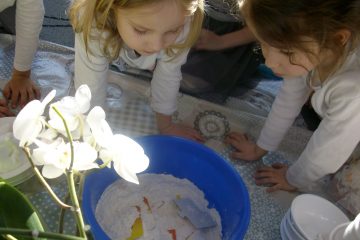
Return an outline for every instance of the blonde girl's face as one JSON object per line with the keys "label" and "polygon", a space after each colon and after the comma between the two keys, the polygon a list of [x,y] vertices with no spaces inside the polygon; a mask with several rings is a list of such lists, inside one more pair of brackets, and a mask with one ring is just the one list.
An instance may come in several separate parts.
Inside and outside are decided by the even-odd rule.
{"label": "blonde girl's face", "polygon": [[[317,56],[312,56],[312,58],[309,54],[297,49],[292,50],[275,48],[263,42],[261,45],[262,50],[265,60],[265,64],[278,76],[285,78],[304,76],[308,74],[308,72],[312,70],[318,66],[319,62],[317,59]],[[316,55],[317,55],[319,51],[316,43],[309,41],[307,48]]]}
{"label": "blonde girl's face", "polygon": [[170,1],[164,0],[134,9],[118,9],[116,13],[117,15],[117,29],[122,39],[126,45],[137,52],[138,54],[147,56],[158,52],[168,47],[173,44],[178,36],[182,31],[185,24],[186,17],[185,12],[175,1]]}

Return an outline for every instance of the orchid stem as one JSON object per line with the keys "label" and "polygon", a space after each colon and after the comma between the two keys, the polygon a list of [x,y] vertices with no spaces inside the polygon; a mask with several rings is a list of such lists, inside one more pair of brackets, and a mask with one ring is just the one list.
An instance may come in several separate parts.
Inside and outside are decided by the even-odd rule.
{"label": "orchid stem", "polygon": [[55,233],[36,231],[38,230],[30,230],[11,228],[0,228],[0,235],[6,235],[4,236],[14,235],[12,236],[13,238],[11,239],[17,239],[13,236],[25,237],[23,238],[45,238],[57,240],[83,240],[87,238],[73,236],[69,235]]}
{"label": "orchid stem", "polygon": [[74,212],[77,225],[80,236],[86,239],[85,226],[82,215],[78,199],[75,185],[74,178],[74,174],[72,170],[66,170],[66,174],[69,188],[69,192],[71,200],[74,205],[74,209],[73,210]]}
{"label": "orchid stem", "polygon": [[71,161],[68,169],[66,169],[66,173],[69,190],[70,197],[73,205],[74,205],[74,209],[73,209],[78,229],[80,236],[86,239],[85,226],[78,199],[74,180],[74,174],[72,168],[73,168],[74,158],[74,149],[72,136],[70,132],[67,124],[65,119],[56,107],[52,106],[53,109],[58,115],[61,118],[65,128],[68,140],[70,145]]}
{"label": "orchid stem", "polygon": [[[65,210],[66,209],[62,208],[60,210],[59,218],[59,222],[58,231],[59,233],[63,233],[64,229],[64,224]],[[69,193],[67,194],[66,195],[64,201],[66,205],[69,201],[69,197],[70,199]]]}
{"label": "orchid stem", "polygon": [[4,235],[2,236],[7,240],[19,240],[13,236],[9,234]]}
{"label": "orchid stem", "polygon": [[70,209],[71,207],[71,206],[66,204],[59,199],[47,182],[43,177],[36,166],[35,165],[32,160],[30,152],[28,147],[24,147],[23,149],[32,167],[35,174],[47,191],[57,204],[61,206],[61,208]]}
{"label": "orchid stem", "polygon": [[58,115],[61,119],[64,125],[69,142],[70,146],[71,160],[70,165],[68,170],[71,171],[72,171],[73,164],[74,160],[74,149],[72,136],[70,132],[65,119],[62,115],[58,110],[57,108],[53,106],[53,109]]}

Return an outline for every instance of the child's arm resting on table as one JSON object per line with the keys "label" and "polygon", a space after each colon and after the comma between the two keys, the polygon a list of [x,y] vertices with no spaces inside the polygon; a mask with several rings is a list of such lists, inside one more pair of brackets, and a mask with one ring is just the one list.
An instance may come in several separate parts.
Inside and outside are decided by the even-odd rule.
{"label": "child's arm resting on table", "polygon": [[38,46],[39,36],[42,26],[43,18],[45,13],[44,8],[43,1],[33,0],[22,0],[16,2],[16,32],[15,53],[12,77],[6,85],[4,89],[4,95],[7,99],[11,99],[11,102],[13,109],[19,105],[22,107],[28,102],[34,99],[40,99],[40,92],[33,82],[30,78],[30,71],[34,56]]}

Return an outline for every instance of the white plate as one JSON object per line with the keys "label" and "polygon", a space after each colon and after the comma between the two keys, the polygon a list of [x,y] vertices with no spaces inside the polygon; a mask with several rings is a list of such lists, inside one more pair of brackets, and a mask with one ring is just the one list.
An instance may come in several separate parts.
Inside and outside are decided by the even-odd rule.
{"label": "white plate", "polygon": [[[18,141],[13,136],[12,131],[12,127],[15,117],[6,117],[4,118],[0,118],[0,144],[3,144],[5,140],[8,143],[1,146],[6,149],[6,151],[2,151],[0,157],[0,177],[6,180],[11,184],[16,185],[24,181],[25,181],[33,175],[30,168],[30,164],[26,158],[25,154],[19,146],[18,148]],[[15,157],[16,158],[12,159],[7,156],[7,151],[15,151]]]}
{"label": "white plate", "polygon": [[280,225],[280,229],[281,239],[284,240],[290,240],[289,236],[288,236],[286,231],[285,230],[285,219],[283,218]]}
{"label": "white plate", "polygon": [[313,194],[303,194],[296,197],[293,201],[291,205],[291,214],[293,221],[294,225],[305,238],[310,239],[316,239],[319,234],[328,234],[333,228],[342,223],[350,221],[347,217],[339,208],[329,201],[323,198]]}
{"label": "white plate", "polygon": [[306,240],[306,239],[298,230],[294,225],[291,215],[291,211],[289,210],[288,210],[284,217],[285,224],[284,224],[290,238],[294,240]]}

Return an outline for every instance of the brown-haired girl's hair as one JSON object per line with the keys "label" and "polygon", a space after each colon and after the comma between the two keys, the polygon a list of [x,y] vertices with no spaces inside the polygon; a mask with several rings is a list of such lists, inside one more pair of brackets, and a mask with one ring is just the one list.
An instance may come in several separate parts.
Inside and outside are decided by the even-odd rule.
{"label": "brown-haired girl's hair", "polygon": [[[101,41],[103,55],[112,60],[115,59],[119,56],[123,43],[117,29],[116,15],[115,13],[117,9],[134,9],[143,6],[167,0],[74,0],[69,10],[69,17],[75,32],[78,33],[82,33],[87,51],[89,51],[88,47],[90,40],[97,40]],[[184,50],[193,46],[199,35],[201,30],[204,13],[204,0],[172,0],[177,2],[191,18],[191,24],[190,31],[184,42],[172,45],[165,49],[166,53],[170,56],[175,56],[179,54]],[[94,35],[94,30],[98,32]]]}
{"label": "brown-haired girl's hair", "polygon": [[[290,50],[291,49],[299,49],[309,54],[313,54],[310,50],[305,47],[304,37],[309,37],[317,42],[321,50],[330,49],[333,53],[335,57],[334,67],[340,67],[349,53],[359,46],[360,34],[360,0],[286,0],[282,1],[276,0],[243,0],[241,4],[241,11],[245,20],[255,33],[258,38],[272,46],[277,48]],[[344,29],[348,30],[351,34],[347,44],[342,44],[336,33]]]}

